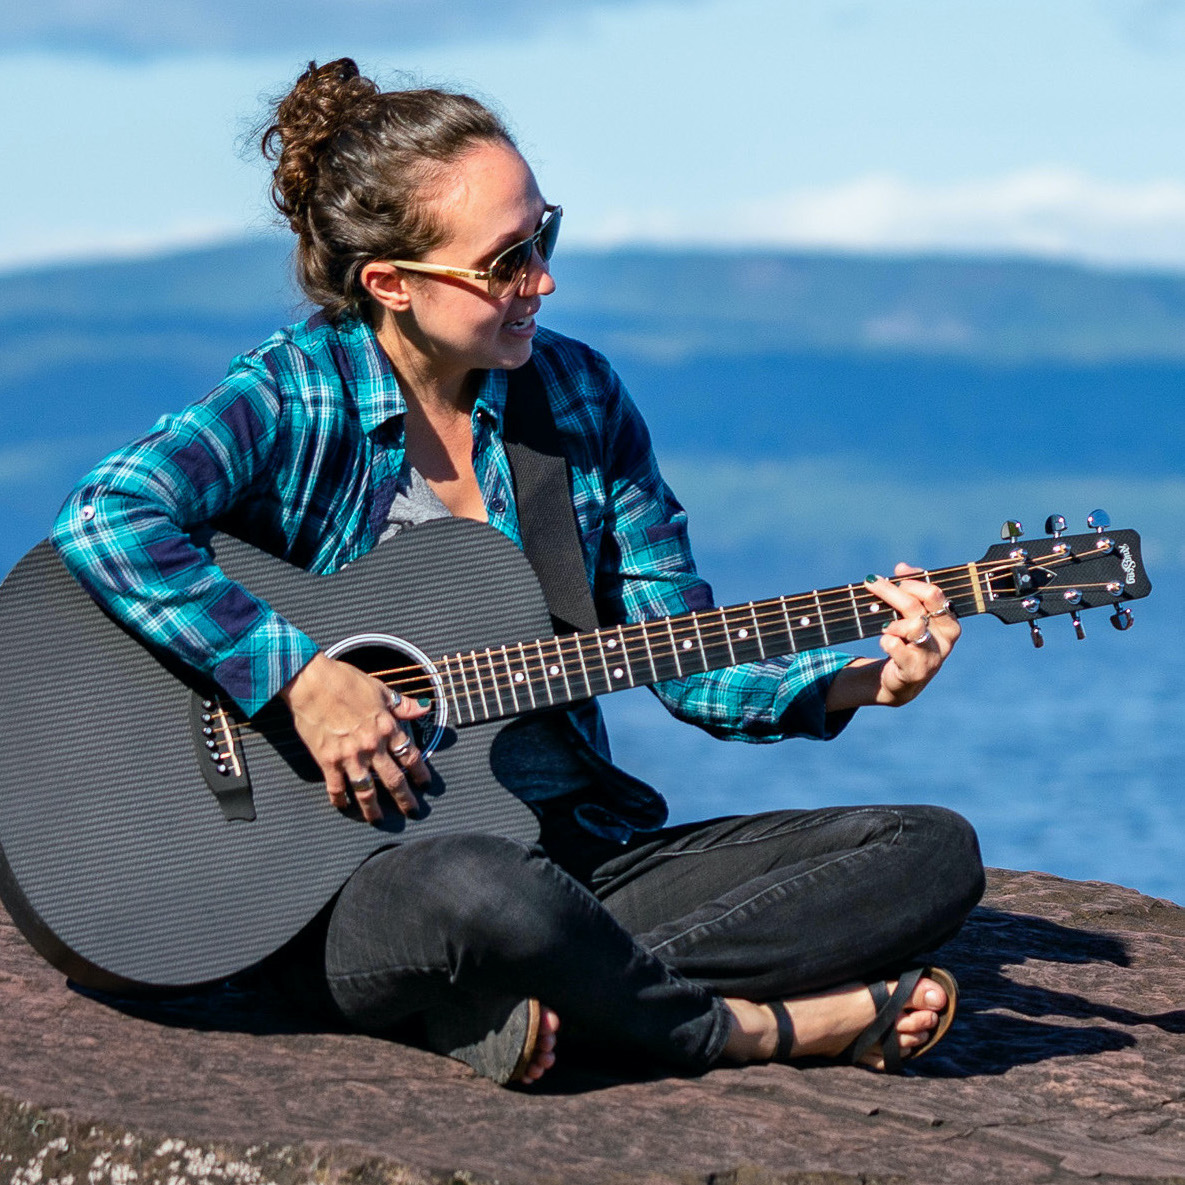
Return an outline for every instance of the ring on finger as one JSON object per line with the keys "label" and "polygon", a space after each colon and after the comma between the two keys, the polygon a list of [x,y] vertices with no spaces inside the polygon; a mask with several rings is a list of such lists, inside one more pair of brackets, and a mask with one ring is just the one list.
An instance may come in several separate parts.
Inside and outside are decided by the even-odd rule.
{"label": "ring on finger", "polygon": [[369,773],[358,779],[348,779],[349,788],[356,792],[370,790],[374,789],[374,777]]}
{"label": "ring on finger", "polygon": [[413,749],[414,743],[410,737],[406,737],[402,743],[396,746],[390,748],[391,755],[397,759],[404,757],[407,753]]}
{"label": "ring on finger", "polygon": [[392,688],[388,688],[388,708],[393,712],[397,710],[401,703],[403,697],[400,692]]}
{"label": "ring on finger", "polygon": [[910,644],[917,645],[923,645],[931,639],[931,634],[928,628],[924,628],[922,633],[916,638],[907,640]]}
{"label": "ring on finger", "polygon": [[952,615],[952,606],[950,600],[945,600],[940,610],[930,612],[927,616],[930,619]]}

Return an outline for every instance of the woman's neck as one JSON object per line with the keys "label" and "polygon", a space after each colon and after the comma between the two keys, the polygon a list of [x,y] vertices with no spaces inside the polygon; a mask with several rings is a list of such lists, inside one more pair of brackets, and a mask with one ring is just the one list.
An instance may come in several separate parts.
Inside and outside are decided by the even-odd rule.
{"label": "woman's neck", "polygon": [[378,342],[394,369],[400,390],[409,406],[413,406],[431,421],[443,421],[463,417],[467,420],[472,411],[476,393],[475,374],[470,370],[442,370],[431,357],[419,350],[392,326],[390,319],[385,319],[376,332]]}

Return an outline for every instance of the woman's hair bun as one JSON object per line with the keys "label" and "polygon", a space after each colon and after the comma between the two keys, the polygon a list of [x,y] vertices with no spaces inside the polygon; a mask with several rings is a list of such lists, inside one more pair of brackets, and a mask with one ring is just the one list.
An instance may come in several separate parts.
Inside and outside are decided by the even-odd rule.
{"label": "woman's hair bun", "polygon": [[439,89],[384,90],[361,74],[353,58],[344,57],[320,66],[311,61],[288,93],[276,103],[260,142],[265,157],[274,162],[272,200],[299,238],[296,256],[297,276],[306,294],[333,319],[346,314],[363,315],[370,303],[359,276],[367,261],[381,258],[415,259],[444,240],[447,229],[439,224],[431,198],[445,171],[482,141],[514,143],[503,122],[475,98]]}
{"label": "woman's hair bun", "polygon": [[262,149],[267,158],[276,162],[273,179],[273,201],[298,233],[308,197],[314,188],[321,154],[341,129],[365,117],[379,91],[378,85],[362,75],[353,58],[344,57],[321,66],[312,61],[290,91],[276,106],[273,122],[262,135]]}

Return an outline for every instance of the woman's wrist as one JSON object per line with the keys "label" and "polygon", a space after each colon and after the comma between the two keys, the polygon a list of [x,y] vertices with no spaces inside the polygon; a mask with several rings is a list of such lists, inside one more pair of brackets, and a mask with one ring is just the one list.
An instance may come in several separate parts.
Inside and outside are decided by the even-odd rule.
{"label": "woman's wrist", "polygon": [[867,658],[857,658],[836,672],[830,684],[825,701],[825,709],[828,713],[849,710],[884,702],[881,698],[883,670],[888,660],[879,660]]}

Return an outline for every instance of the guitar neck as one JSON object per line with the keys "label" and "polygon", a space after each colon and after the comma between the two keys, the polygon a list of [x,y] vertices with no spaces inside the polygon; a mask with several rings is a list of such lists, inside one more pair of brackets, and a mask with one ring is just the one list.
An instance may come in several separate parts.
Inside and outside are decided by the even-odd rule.
{"label": "guitar neck", "polygon": [[[849,585],[691,613],[449,656],[438,662],[452,714],[463,724],[564,705],[589,697],[684,676],[879,636],[885,626],[900,616],[861,585]],[[955,611],[962,617],[984,612],[990,588],[975,564],[941,570],[940,581]],[[916,578],[929,581],[930,572]]]}

